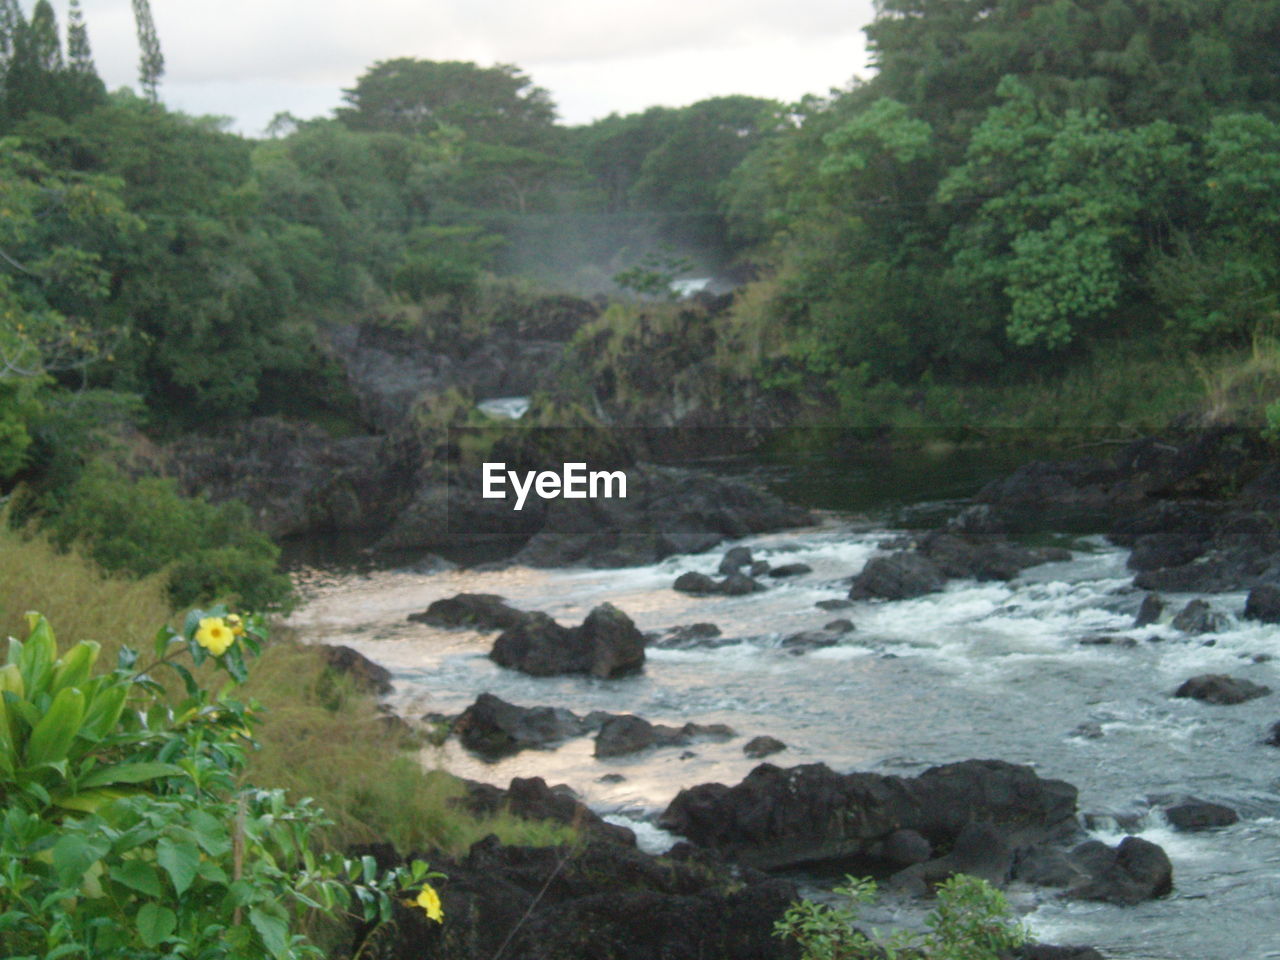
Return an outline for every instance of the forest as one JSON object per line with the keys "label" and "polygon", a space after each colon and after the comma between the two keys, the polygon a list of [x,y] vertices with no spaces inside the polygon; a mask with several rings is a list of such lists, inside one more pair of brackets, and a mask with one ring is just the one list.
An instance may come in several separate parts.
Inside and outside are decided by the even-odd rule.
{"label": "forest", "polygon": [[[273,551],[231,506],[186,503],[165,479],[149,475],[140,447],[274,413],[341,427],[351,408],[326,330],[347,319],[472,313],[502,285],[663,300],[674,277],[723,274],[744,280],[730,309],[708,319],[701,348],[750,390],[786,396],[805,422],[881,427],[1000,423],[1013,409],[1064,408],[1096,426],[1171,419],[1206,390],[1244,419],[1280,424],[1274,391],[1280,283],[1280,4],[1271,0],[882,0],[867,31],[875,70],[872,79],[787,105],[738,95],[563,127],[550,96],[516,66],[396,59],[372,64],[327,119],[277,118],[260,141],[227,132],[224,120],[173,113],[159,99],[163,59],[153,25],[138,21],[143,58],[137,90],[107,91],[95,72],[89,29],[75,0],[62,17],[44,0],[26,18],[14,0],[0,7],[0,185],[5,213],[0,231],[0,483],[22,489],[11,518],[38,518],[59,540],[85,539],[108,566],[144,573],[170,563],[192,528],[216,527],[186,600],[269,563]],[[156,542],[141,550],[119,526],[137,513],[130,497],[167,514]]]}

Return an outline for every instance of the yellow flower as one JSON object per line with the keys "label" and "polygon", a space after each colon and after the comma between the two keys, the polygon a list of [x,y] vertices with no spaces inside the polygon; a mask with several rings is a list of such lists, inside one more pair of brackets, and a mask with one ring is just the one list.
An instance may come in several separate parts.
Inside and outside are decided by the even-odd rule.
{"label": "yellow flower", "polygon": [[237,614],[228,614],[225,618],[226,623],[235,637],[240,637],[245,634],[245,630],[242,618]]}
{"label": "yellow flower", "polygon": [[211,617],[200,620],[198,629],[195,635],[196,642],[207,650],[215,657],[223,655],[234,641],[235,636],[232,630],[221,617]]}
{"label": "yellow flower", "polygon": [[443,923],[443,914],[439,894],[428,884],[424,884],[415,901],[416,906],[421,907],[430,919],[440,923]]}

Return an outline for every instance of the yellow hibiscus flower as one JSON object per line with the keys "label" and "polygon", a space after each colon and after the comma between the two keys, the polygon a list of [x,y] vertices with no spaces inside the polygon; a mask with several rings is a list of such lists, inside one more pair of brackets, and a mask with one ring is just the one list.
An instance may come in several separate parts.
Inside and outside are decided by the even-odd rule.
{"label": "yellow hibiscus flower", "polygon": [[235,635],[232,630],[221,617],[201,618],[195,637],[196,642],[216,657],[223,655],[234,641]]}
{"label": "yellow hibiscus flower", "polygon": [[416,905],[423,909],[430,919],[439,923],[443,923],[443,914],[439,894],[428,884],[424,884],[415,901]]}

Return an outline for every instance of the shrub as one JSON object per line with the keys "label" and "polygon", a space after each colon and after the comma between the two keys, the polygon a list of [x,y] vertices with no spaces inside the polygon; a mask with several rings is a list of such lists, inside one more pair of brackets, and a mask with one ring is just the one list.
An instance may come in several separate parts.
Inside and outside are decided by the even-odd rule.
{"label": "shrub", "polygon": [[848,899],[847,905],[825,905],[806,900],[794,902],[775,927],[775,936],[799,942],[804,960],[932,960],[999,960],[1028,940],[1029,933],[1023,925],[1013,920],[1003,894],[981,879],[957,874],[937,887],[938,907],[926,918],[927,933],[903,931],[886,938],[876,930],[869,936],[856,928],[858,904],[872,901],[878,888],[873,880],[847,877],[845,885],[834,888],[835,893]]}
{"label": "shrub", "polygon": [[[314,853],[310,839],[322,816],[308,801],[289,803],[281,791],[237,786],[254,721],[254,708],[229,696],[247,673],[244,655],[260,649],[260,620],[245,623],[219,608],[189,613],[181,635],[166,627],[156,634],[149,663],[138,669],[136,652],[124,647],[113,671],[93,675],[99,645],[83,640],[59,657],[53,633],[45,618],[32,614],[26,641],[11,640],[8,662],[0,671],[0,792],[5,808],[0,838],[0,949],[7,958],[93,957],[97,960],[179,958],[207,960],[286,960],[323,955],[298,929],[311,914],[334,916],[356,907],[358,920],[375,925],[390,919],[393,898],[417,886],[420,905],[440,921],[439,904],[424,863],[380,875],[370,857],[357,862]],[[210,660],[233,681],[216,696],[201,688],[181,661],[189,657],[195,667]],[[183,682],[186,697],[172,706],[150,674],[162,668],[174,670]]]}
{"label": "shrub", "polygon": [[202,499],[181,497],[173,480],[151,477],[133,480],[103,461],[91,463],[68,490],[63,504],[47,511],[45,525],[56,543],[65,548],[78,540],[104,569],[144,576],[167,569],[171,599],[177,608],[222,598],[256,610],[289,605],[293,588],[287,576],[276,570],[279,550],[253,523],[248,509],[239,503],[212,504]]}

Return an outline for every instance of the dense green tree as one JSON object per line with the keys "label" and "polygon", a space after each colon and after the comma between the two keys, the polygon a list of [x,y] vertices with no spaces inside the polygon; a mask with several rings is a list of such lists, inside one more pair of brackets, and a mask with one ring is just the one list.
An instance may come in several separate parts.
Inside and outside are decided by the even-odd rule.
{"label": "dense green tree", "polygon": [[337,111],[337,118],[353,130],[386,131],[409,134],[427,134],[450,126],[461,130],[466,137],[486,142],[529,147],[543,147],[554,133],[555,108],[549,94],[511,64],[483,68],[469,62],[440,62],[401,58],[379,62],[358,79],[356,86],[343,92],[347,106]]}

